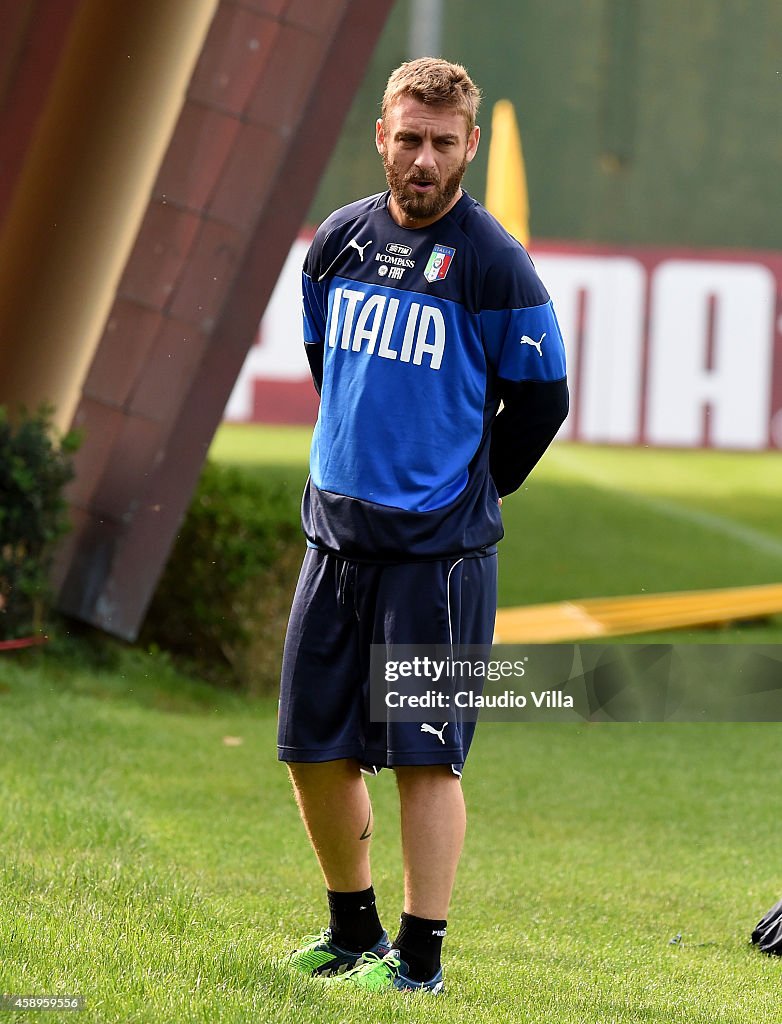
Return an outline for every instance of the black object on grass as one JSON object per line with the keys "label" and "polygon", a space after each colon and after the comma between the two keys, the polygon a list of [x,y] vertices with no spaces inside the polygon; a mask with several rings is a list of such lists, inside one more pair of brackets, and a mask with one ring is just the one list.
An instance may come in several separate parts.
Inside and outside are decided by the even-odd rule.
{"label": "black object on grass", "polygon": [[751,939],[753,943],[758,944],[761,951],[768,954],[782,956],[782,900],[780,900],[763,917],[752,932]]}

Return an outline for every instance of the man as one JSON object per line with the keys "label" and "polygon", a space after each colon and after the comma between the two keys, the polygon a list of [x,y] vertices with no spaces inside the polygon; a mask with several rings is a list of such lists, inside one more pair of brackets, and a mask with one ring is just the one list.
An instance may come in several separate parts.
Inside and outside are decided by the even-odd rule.
{"label": "man", "polygon": [[[403,64],[389,78],[375,135],[390,190],[340,209],[321,224],[306,258],[303,277],[304,342],[321,403],[312,443],[310,476],[302,504],[308,546],[291,613],[284,652],[279,727],[279,758],[287,761],[303,821],[324,875],[330,911],[330,926],[291,955],[295,969],[330,976],[328,984],[442,991],[441,945],[466,826],[460,779],[475,723],[380,723],[369,721],[367,696],[370,644],[490,644],[496,608],[496,543],[502,538],[501,497],[517,489],[547,448],[567,413],[564,349],[552,305],[524,249],[460,186],[467,165],[475,156],[481,132],[474,122],[481,95],[463,67],[428,57]],[[399,932],[391,944],[376,910],[370,870],[371,803],[361,772],[377,773],[382,766],[395,770],[400,799],[405,904]]]}

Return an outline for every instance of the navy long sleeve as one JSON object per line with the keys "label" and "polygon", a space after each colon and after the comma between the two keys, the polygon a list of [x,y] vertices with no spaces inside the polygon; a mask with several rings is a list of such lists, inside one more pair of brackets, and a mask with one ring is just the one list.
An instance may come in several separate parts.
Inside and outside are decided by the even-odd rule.
{"label": "navy long sleeve", "polygon": [[568,413],[569,401],[567,383],[565,379],[552,382],[524,381],[518,382],[498,381],[498,390],[504,406],[493,422],[490,446],[490,474],[501,497],[510,494],[519,488],[550,445]]}

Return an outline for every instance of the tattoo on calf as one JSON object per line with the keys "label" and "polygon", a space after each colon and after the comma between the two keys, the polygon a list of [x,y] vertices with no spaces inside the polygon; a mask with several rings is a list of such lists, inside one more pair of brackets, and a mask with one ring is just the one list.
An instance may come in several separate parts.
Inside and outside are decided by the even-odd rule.
{"label": "tattoo on calf", "polygon": [[372,812],[370,807],[367,822],[362,833],[358,839],[363,840],[370,838],[371,834]]}

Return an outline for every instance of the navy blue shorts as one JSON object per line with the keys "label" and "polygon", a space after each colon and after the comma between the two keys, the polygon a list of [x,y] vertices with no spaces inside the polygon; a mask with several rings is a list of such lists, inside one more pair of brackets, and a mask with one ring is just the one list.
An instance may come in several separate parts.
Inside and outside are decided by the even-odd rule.
{"label": "navy blue shorts", "polygon": [[497,600],[497,553],[436,561],[392,564],[360,563],[308,548],[302,567],[289,619],[283,658],[278,733],[278,759],[291,762],[318,762],[355,757],[365,770],[377,772],[382,766],[449,764],[457,775],[461,773],[475,729],[475,722],[429,723],[435,728],[422,732],[421,723],[369,721],[369,673],[371,644],[486,645],[492,642]]}

